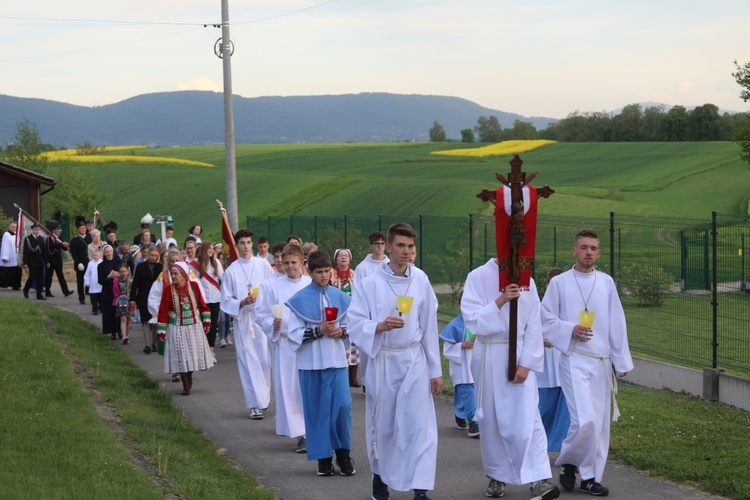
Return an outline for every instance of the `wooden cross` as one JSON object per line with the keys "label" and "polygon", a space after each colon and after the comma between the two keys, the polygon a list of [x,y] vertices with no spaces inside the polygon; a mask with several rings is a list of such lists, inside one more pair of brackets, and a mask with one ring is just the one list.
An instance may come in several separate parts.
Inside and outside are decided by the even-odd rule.
{"label": "wooden cross", "polygon": [[[498,266],[500,271],[509,270],[509,278],[511,283],[518,284],[521,270],[530,270],[533,265],[533,257],[522,259],[521,254],[521,248],[528,242],[524,224],[524,209],[523,188],[531,182],[538,172],[534,171],[527,176],[521,169],[523,162],[517,153],[510,161],[511,169],[507,180],[501,173],[496,173],[496,178],[505,186],[510,187],[511,197],[511,228],[509,237],[510,251],[510,257],[502,263],[498,258]],[[517,365],[517,338],[518,300],[513,298],[510,302],[509,321],[509,349],[508,380],[513,381],[515,377]],[[484,189],[476,196],[484,201],[489,201],[496,205],[496,192]],[[547,185],[537,190],[537,198],[547,198],[555,192]]]}

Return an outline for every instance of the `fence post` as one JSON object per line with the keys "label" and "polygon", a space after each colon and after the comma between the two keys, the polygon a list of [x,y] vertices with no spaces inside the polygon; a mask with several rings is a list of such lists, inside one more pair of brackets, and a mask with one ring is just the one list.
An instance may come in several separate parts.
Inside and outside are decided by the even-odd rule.
{"label": "fence post", "polygon": [[294,234],[293,225],[293,215],[290,215],[290,230],[289,235]]}
{"label": "fence post", "polygon": [[313,242],[318,242],[318,217],[316,214],[314,217],[314,225]]}
{"label": "fence post", "polygon": [[741,290],[746,291],[747,289],[746,281],[745,264],[745,233],[741,233],[741,246],[739,251],[741,258],[741,287],[740,285]]}
{"label": "fence post", "polygon": [[268,233],[268,235],[269,241],[273,241],[272,234],[272,220],[270,214],[267,221]]}
{"label": "fence post", "polygon": [[348,218],[347,214],[344,214],[344,248],[349,248],[348,245]]}
{"label": "fence post", "polygon": [[378,231],[383,231],[382,226],[382,214],[379,214],[378,217]]}
{"label": "fence post", "polygon": [[424,239],[423,230],[423,217],[420,213],[419,218],[419,268],[423,270],[423,243]]}
{"label": "fence post", "polygon": [[553,267],[557,267],[557,226],[553,226]]}
{"label": "fence post", "polygon": [[473,268],[473,263],[474,259],[473,252],[474,254],[473,235],[473,226],[474,228],[473,219],[473,215],[471,212],[469,215],[469,273]]}
{"label": "fence post", "polygon": [[717,221],[717,211],[712,211],[712,226],[711,230],[712,240],[712,368],[716,369],[718,364],[717,360],[718,356],[718,304],[717,285],[718,274],[717,265],[717,242],[718,238]]}
{"label": "fence post", "polygon": [[615,231],[614,227],[615,221],[615,213],[610,211],[610,225],[609,229],[610,235],[610,275],[614,281],[615,277],[615,271],[614,267],[615,251],[615,247],[614,243],[615,237]]}

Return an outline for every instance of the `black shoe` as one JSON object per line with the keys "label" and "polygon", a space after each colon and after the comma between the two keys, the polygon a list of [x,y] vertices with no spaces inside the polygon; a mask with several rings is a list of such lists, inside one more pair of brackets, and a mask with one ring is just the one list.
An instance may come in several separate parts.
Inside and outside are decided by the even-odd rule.
{"label": "black shoe", "polygon": [[389,493],[387,485],[382,481],[381,477],[377,474],[373,474],[372,485],[372,500],[389,500]]}
{"label": "black shoe", "polygon": [[24,288],[23,293],[24,296],[27,300],[29,297],[29,291],[25,289]]}
{"label": "black shoe", "polygon": [[454,415],[454,420],[455,418],[456,425],[459,430],[468,430],[469,426],[467,420]]}
{"label": "black shoe", "polygon": [[151,352],[151,350],[150,346],[146,345],[143,349],[143,353],[148,354],[152,353]]}
{"label": "black shoe", "polygon": [[569,464],[564,464],[561,466],[561,470],[559,478],[560,485],[567,491],[571,491],[575,488],[576,480],[576,466]]}
{"label": "black shoe", "polygon": [[85,299],[80,299],[79,297],[79,302],[81,305],[85,305],[86,303]]}
{"label": "black shoe", "polygon": [[413,499],[416,500],[430,500],[430,499],[426,494],[426,490],[421,490],[415,489],[414,491],[414,495]]}
{"label": "black shoe", "polygon": [[609,492],[608,488],[603,486],[592,478],[587,480],[582,480],[580,484],[580,490],[586,492],[595,496],[606,496]]}
{"label": "black shoe", "polygon": [[48,292],[44,295],[49,298],[54,298],[54,295]]}
{"label": "black shoe", "polygon": [[155,343],[152,343],[151,346],[151,351],[153,352],[157,352],[157,347]]}
{"label": "black shoe", "polygon": [[71,291],[66,291],[68,292],[63,292],[65,297],[67,297],[73,294],[75,292]]}
{"label": "black shoe", "polygon": [[46,297],[45,297],[42,295],[38,295],[37,298],[37,300],[45,300],[46,302]]}
{"label": "black shoe", "polygon": [[99,311],[97,310],[95,310],[93,311],[92,312],[93,315],[98,315],[99,313]]}
{"label": "black shoe", "polygon": [[353,380],[349,382],[350,387],[357,388],[361,387],[357,380]]}
{"label": "black shoe", "polygon": [[117,334],[115,333],[114,333],[110,334],[111,341],[112,340],[116,340],[117,338]]}
{"label": "black shoe", "polygon": [[318,459],[318,465],[317,476],[333,476],[334,472],[334,466],[333,468],[332,458],[322,460]]}
{"label": "black shoe", "polygon": [[340,469],[340,475],[345,476],[350,476],[355,474],[354,462],[349,455],[344,457],[339,460],[338,458],[336,462]]}
{"label": "black shoe", "polygon": [[190,394],[190,389],[185,389],[182,391],[182,395],[185,396],[189,396]]}

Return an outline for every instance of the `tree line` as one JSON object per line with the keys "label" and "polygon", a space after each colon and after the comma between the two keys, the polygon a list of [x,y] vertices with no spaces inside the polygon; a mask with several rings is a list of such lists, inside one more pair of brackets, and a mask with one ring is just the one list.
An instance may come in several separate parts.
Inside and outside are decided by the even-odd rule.
{"label": "tree line", "polygon": [[[726,141],[735,140],[739,132],[750,126],[750,113],[719,113],[718,106],[708,103],[690,110],[678,105],[667,110],[663,105],[643,108],[640,104],[626,105],[619,114],[604,112],[574,112],[543,130],[539,131],[531,123],[515,120],[513,127],[503,129],[495,116],[480,116],[474,129],[461,129],[461,142],[470,143],[474,142],[489,143],[511,140],[545,139],[566,142],[639,142]],[[439,122],[435,121],[430,131],[430,141],[446,141],[446,134]]]}

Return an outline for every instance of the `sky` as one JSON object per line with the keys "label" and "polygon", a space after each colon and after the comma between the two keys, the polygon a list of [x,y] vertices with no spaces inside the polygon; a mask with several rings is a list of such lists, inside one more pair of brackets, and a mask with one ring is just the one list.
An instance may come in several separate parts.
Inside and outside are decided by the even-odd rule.
{"label": "sky", "polygon": [[[575,111],[612,111],[632,103],[653,102],[690,107],[711,103],[723,110],[749,111],[750,103],[743,102],[733,76],[735,59],[742,65],[750,61],[750,0],[656,0],[646,1],[556,0],[228,0],[231,38],[236,48],[231,60],[233,93],[245,97],[342,94],[372,92],[457,96],[489,108],[523,115],[562,118]],[[27,0],[5,3],[0,13],[0,94],[52,100],[87,106],[111,104],[140,94],[185,90],[223,91],[222,61],[214,54],[214,45],[221,35],[221,0],[190,0],[66,0]]]}

